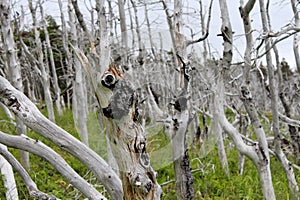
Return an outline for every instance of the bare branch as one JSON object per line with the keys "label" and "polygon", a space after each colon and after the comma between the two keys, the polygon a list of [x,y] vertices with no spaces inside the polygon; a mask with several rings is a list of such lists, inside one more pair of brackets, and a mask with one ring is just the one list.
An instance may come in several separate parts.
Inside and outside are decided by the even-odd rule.
{"label": "bare branch", "polygon": [[49,147],[44,144],[38,140],[34,140],[26,136],[14,136],[6,134],[0,131],[0,142],[10,147],[12,147],[27,151],[37,155],[45,159],[52,165],[73,185],[78,189],[87,197],[90,199],[101,200],[107,199],[102,195],[91,185],[85,180],[72,168],[68,164],[62,157]]}
{"label": "bare branch", "polygon": [[186,46],[187,46],[200,42],[204,40],[208,37],[209,33],[209,29],[210,25],[211,15],[213,0],[211,0],[210,3],[209,8],[208,17],[206,25],[205,33],[199,38],[196,40],[194,40],[186,41]]}
{"label": "bare branch", "polygon": [[30,100],[21,92],[12,87],[10,83],[4,78],[0,75],[0,101],[5,105],[25,123],[29,127],[33,130],[52,141],[60,147],[73,155],[86,165],[89,169],[93,171],[97,177],[103,184],[113,199],[123,199],[123,192],[121,182],[117,175],[110,167],[100,156],[67,132],[46,118]]}
{"label": "bare branch", "polygon": [[280,113],[279,112],[279,117],[283,122],[288,124],[294,126],[300,127],[300,121],[292,119],[288,117],[287,116]]}
{"label": "bare branch", "polygon": [[[51,195],[49,195],[40,191],[37,187],[35,183],[31,178],[27,172],[14,156],[5,148],[4,149],[2,144],[0,144],[0,153],[12,166],[18,173],[21,177],[27,187],[28,190],[31,197],[36,199],[53,200],[57,199],[57,198]],[[0,136],[1,135],[5,133],[0,132]]]}

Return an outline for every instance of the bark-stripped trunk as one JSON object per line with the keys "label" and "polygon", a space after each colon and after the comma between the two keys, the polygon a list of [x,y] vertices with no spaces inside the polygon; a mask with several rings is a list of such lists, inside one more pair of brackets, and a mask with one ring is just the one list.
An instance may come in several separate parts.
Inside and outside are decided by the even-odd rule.
{"label": "bark-stripped trunk", "polygon": [[[64,14],[63,9],[62,0],[58,0],[58,2],[60,13],[61,20],[62,36],[62,43],[64,51],[66,55],[65,61],[68,75],[69,77],[72,72],[73,71],[71,65],[71,56],[72,58],[70,51],[68,47],[68,36],[67,25]],[[70,109],[71,107],[71,101],[70,92],[69,88],[66,92],[67,96],[67,108]],[[70,86],[72,83],[71,77],[66,80],[67,86]]]}
{"label": "bark-stripped trunk", "polygon": [[60,115],[62,115],[61,96],[61,91],[58,82],[55,63],[54,58],[53,51],[51,45],[49,33],[47,27],[46,19],[45,19],[43,7],[41,2],[39,0],[39,6],[40,12],[42,19],[42,26],[44,31],[46,46],[47,51],[49,54],[50,63],[52,74],[52,82],[54,90],[55,96],[55,102],[57,113]]}
{"label": "bark-stripped trunk", "polygon": [[270,158],[268,146],[265,133],[262,127],[261,121],[260,121],[252,95],[248,87],[244,86],[242,86],[241,91],[242,99],[247,112],[248,113],[252,123],[258,142],[256,150],[257,156],[258,154],[259,161],[255,163],[259,174],[263,192],[265,199],[275,199],[275,195],[272,180],[270,166]]}
{"label": "bark-stripped trunk", "polygon": [[[1,1],[0,4],[1,29],[2,35],[2,40],[4,45],[5,53],[6,51],[7,65],[8,65],[10,81],[12,82],[13,86],[17,88],[18,90],[23,91],[23,86],[21,74],[21,67],[17,57],[16,45],[14,40],[14,36],[13,34],[14,32],[11,23],[12,19],[11,18],[11,14],[9,6],[6,1]],[[26,127],[21,120],[17,117],[16,120],[16,133],[19,135],[26,135]],[[20,151],[20,156],[21,162],[26,169],[30,169],[29,157],[28,153],[24,151]]]}
{"label": "bark-stripped trunk", "polygon": [[[220,5],[222,18],[222,25],[221,30],[223,37],[224,42],[223,61],[222,66],[220,67],[229,69],[232,57],[232,48],[231,44],[232,38],[232,34],[231,25],[229,19],[226,2],[220,1]],[[214,129],[215,128],[218,146],[218,153],[221,164],[227,175],[228,175],[229,171],[228,166],[228,162],[227,158],[223,141],[223,137],[221,128],[217,121],[214,125],[215,125]],[[215,114],[213,117],[216,118]]]}
{"label": "bark-stripped trunk", "polygon": [[169,132],[171,137],[172,147],[172,152],[175,175],[176,185],[177,198],[180,200],[188,199],[189,200],[194,199],[193,177],[192,177],[188,152],[186,135],[188,130],[189,116],[189,112],[186,108],[185,110],[178,112],[174,117],[171,123]]}
{"label": "bark-stripped trunk", "polygon": [[101,67],[99,70],[101,72],[105,71],[108,68],[110,60],[110,48],[111,35],[109,34],[112,27],[108,25],[106,18],[106,16],[104,4],[104,0],[100,0],[96,1],[97,21],[98,26],[99,30],[98,29],[99,33],[98,37],[99,39],[99,44],[97,47],[97,51],[99,55],[99,60],[101,64],[98,66]]}
{"label": "bark-stripped trunk", "polygon": [[[87,119],[87,113],[86,108],[87,100],[87,96],[84,84],[84,77],[82,68],[79,60],[74,53],[73,62],[75,70],[75,80],[73,84],[73,114],[74,120],[76,125],[78,125],[80,137],[82,142],[88,146],[89,145],[88,140]],[[77,35],[76,23],[74,14],[70,11],[69,12],[70,23],[71,31],[71,35],[72,45],[76,48],[78,48],[78,39],[79,39]]]}
{"label": "bark-stripped trunk", "polygon": [[121,42],[122,46],[121,47],[122,52],[121,56],[123,59],[122,61],[126,63],[127,62],[127,58],[128,42],[128,36],[127,31],[126,18],[124,4],[124,0],[118,0],[119,20],[120,21],[121,37]]}
{"label": "bark-stripped trunk", "polygon": [[193,178],[191,172],[190,162],[188,153],[187,140],[187,136],[188,126],[190,122],[190,103],[188,98],[190,90],[190,75],[188,74],[189,68],[185,62],[187,55],[186,43],[186,39],[183,33],[183,21],[182,17],[183,11],[183,4],[182,0],[175,0],[174,2],[173,27],[175,39],[175,45],[176,58],[175,67],[179,69],[179,73],[175,73],[175,79],[179,82],[174,84],[180,86],[180,92],[175,99],[175,103],[173,106],[174,112],[169,130],[172,146],[172,152],[175,176],[176,184],[176,188],[177,198],[180,200],[187,199],[191,200],[194,199],[194,191]]}
{"label": "bark-stripped trunk", "polygon": [[[299,34],[297,33],[295,33],[293,41],[293,48],[296,64],[298,73],[300,73],[300,62],[299,45]],[[299,12],[297,8],[297,4],[299,4],[299,1],[293,0],[291,0],[292,9],[294,14],[294,22],[296,27],[299,28],[300,26],[300,21]]]}
{"label": "bark-stripped trunk", "polygon": [[150,160],[147,152],[146,151],[146,140],[145,133],[141,125],[137,123],[138,115],[138,104],[137,95],[129,81],[124,76],[121,72],[120,68],[113,64],[111,64],[108,70],[101,76],[96,72],[92,71],[90,67],[87,59],[80,50],[73,48],[76,50],[77,54],[86,70],[88,76],[94,89],[95,95],[106,119],[107,132],[112,152],[117,162],[122,183],[123,183],[124,199],[129,200],[140,200],[144,199],[148,200],[152,200],[160,199],[161,193],[161,189],[156,180],[156,174],[150,164]]}
{"label": "bark-stripped trunk", "polygon": [[[255,4],[256,0],[248,0],[245,6],[243,1],[240,1],[240,5],[239,9],[241,17],[243,21],[245,35],[246,41],[246,47],[244,55],[244,69],[243,67],[244,78],[243,82],[248,86],[250,85],[250,81],[251,59],[253,44],[252,29],[251,24],[251,20],[249,15]],[[243,155],[239,152],[239,170],[240,174],[243,174],[243,171],[245,156]],[[247,134],[245,121],[243,116],[241,114],[240,121],[240,129],[241,133]],[[262,84],[264,84],[264,81],[262,81]]]}
{"label": "bark-stripped trunk", "polygon": [[[0,172],[2,176],[3,182],[6,189],[5,196],[7,200],[18,200],[18,193],[13,172],[12,167],[8,161],[3,157],[1,156],[1,152],[0,155]],[[2,144],[0,144],[0,152],[6,150],[7,152],[7,147]]]}
{"label": "bark-stripped trunk", "polygon": [[[280,91],[282,88],[282,79],[281,64],[279,60],[279,55],[278,50],[276,45],[272,44],[273,40],[267,37],[266,45],[266,49],[272,46],[274,51],[277,67],[277,71],[279,79],[277,86],[276,81],[274,74],[274,69],[272,64],[272,58],[270,52],[267,52],[266,56],[267,60],[268,73],[269,79],[269,85],[271,102],[272,122],[272,126],[274,134],[274,138],[275,153],[286,175],[288,181],[288,185],[291,192],[291,196],[293,200],[299,200],[299,189],[295,175],[292,166],[291,168],[291,163],[287,158],[285,154],[282,149],[282,145],[281,134],[279,130],[279,123],[278,102],[279,104],[278,97],[278,87]],[[264,31],[271,31],[271,20],[269,14],[269,2],[268,0],[266,12],[263,8],[261,11],[262,18],[262,22],[266,22],[266,19],[269,26],[263,27]],[[293,131],[293,127],[289,125],[289,129],[292,138],[296,139],[292,137],[293,133],[291,134]],[[262,1],[261,4],[262,6]]]}
{"label": "bark-stripped trunk", "polygon": [[52,95],[51,97],[50,87],[49,70],[45,64],[44,61],[43,47],[42,44],[40,37],[40,33],[38,29],[38,26],[36,16],[36,5],[34,8],[32,1],[33,0],[28,0],[29,7],[31,14],[33,22],[33,26],[35,38],[35,43],[37,52],[38,60],[37,58],[38,62],[40,68],[42,84],[43,88],[44,96],[47,109],[48,118],[53,122],[55,121],[55,117],[53,108]]}

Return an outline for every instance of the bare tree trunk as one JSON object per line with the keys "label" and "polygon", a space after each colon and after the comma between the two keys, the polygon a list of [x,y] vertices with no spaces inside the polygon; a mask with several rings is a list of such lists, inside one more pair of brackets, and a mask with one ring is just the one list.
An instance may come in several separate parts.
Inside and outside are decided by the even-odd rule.
{"label": "bare tree trunk", "polygon": [[[15,89],[7,80],[0,76],[0,101],[4,104],[14,113],[30,128],[34,131],[40,134],[44,137],[50,140],[54,143],[59,147],[65,150],[77,158],[86,166],[92,171],[94,172],[96,176],[106,188],[112,199],[116,200],[123,199],[123,192],[121,182],[115,173],[110,167],[100,156],[74,137],[68,133],[46,118],[30,100],[21,92]],[[27,140],[23,137],[24,142],[22,143],[30,142],[34,144],[36,143],[40,144],[40,142],[35,140]],[[11,146],[21,143],[23,142],[12,142]],[[55,165],[56,160],[52,157],[52,161]],[[1,142],[5,142],[2,135],[0,138],[2,138]],[[41,151],[36,151],[37,154]],[[61,167],[65,166],[63,163]],[[39,150],[45,149],[44,147]],[[19,138],[21,136],[16,136]]]}
{"label": "bare tree trunk", "polygon": [[[281,65],[279,59],[279,55],[278,51],[277,46],[271,43],[273,39],[267,38],[265,42],[266,47],[264,48],[269,49],[272,44],[275,56],[279,80],[279,82],[277,85],[275,84],[276,80],[274,75],[274,71],[271,54],[269,51],[266,54],[267,63],[269,80],[269,85],[271,102],[272,122],[272,126],[274,134],[274,138],[275,153],[282,166],[287,178],[290,191],[291,191],[291,196],[293,200],[299,200],[299,189],[295,175],[290,163],[282,149],[281,134],[279,128],[278,98],[278,87],[281,91],[282,85],[282,80]],[[270,5],[268,0],[267,6],[267,10],[261,9],[262,20],[263,24],[268,22],[268,26],[263,26],[264,32],[271,31],[271,20],[269,14],[268,6]],[[290,134],[293,128],[290,125],[289,127]],[[259,2],[261,6],[263,2]],[[294,134],[292,132],[291,136]],[[298,54],[299,57],[299,51]]]}
{"label": "bare tree trunk", "polygon": [[[244,55],[244,66],[243,70],[244,78],[243,82],[248,86],[250,85],[251,77],[250,78],[251,62],[251,57],[253,45],[252,29],[251,24],[251,20],[249,15],[255,4],[256,0],[248,0],[245,6],[243,1],[240,1],[240,5],[239,9],[241,17],[243,21],[245,35],[246,41],[246,47]],[[243,174],[243,171],[245,156],[243,155],[239,152],[239,170],[240,174]],[[244,129],[246,128],[246,124],[244,118],[246,118],[241,116],[240,123],[240,128],[241,132],[246,134],[248,132]],[[261,84],[264,84],[263,80]]]}
{"label": "bare tree trunk", "polygon": [[[296,64],[298,73],[300,73],[300,63],[299,46],[299,34],[297,33],[294,34],[293,47],[295,58]],[[299,13],[297,7],[296,8],[297,2],[299,5],[299,1],[293,0],[291,0],[292,9],[294,14],[294,17],[295,27],[299,28],[300,26],[300,22]]]}
{"label": "bare tree trunk", "polygon": [[38,27],[36,16],[36,5],[34,8],[32,1],[33,0],[28,0],[28,2],[30,10],[32,16],[34,33],[35,35],[35,43],[37,50],[38,60],[40,68],[41,73],[41,77],[46,106],[47,108],[48,118],[53,122],[55,122],[55,117],[53,108],[53,104],[51,95],[50,88],[49,71],[45,65],[44,60],[43,48]]}
{"label": "bare tree trunk", "polygon": [[250,84],[250,80],[251,60],[251,55],[253,47],[253,40],[252,33],[251,20],[249,16],[250,13],[253,8],[254,4],[255,4],[256,0],[250,0],[246,3],[245,7],[243,1],[240,1],[241,4],[239,8],[241,17],[243,21],[244,29],[246,40],[246,47],[244,55],[244,63],[245,61],[244,68],[244,76],[245,82],[248,86]]}
{"label": "bare tree trunk", "polygon": [[110,61],[110,48],[111,35],[109,34],[112,27],[108,25],[105,14],[104,0],[98,0],[97,2],[96,0],[96,5],[97,17],[98,15],[97,21],[99,30],[99,37],[98,35],[99,40],[99,44],[97,49],[99,54],[99,60],[101,64],[101,65],[98,66],[102,68],[98,70],[102,72],[104,71],[108,68]]}
{"label": "bare tree trunk", "polygon": [[55,96],[55,101],[56,109],[59,115],[62,115],[61,96],[61,91],[58,82],[55,63],[54,58],[53,51],[51,46],[50,37],[48,32],[47,25],[42,4],[39,0],[39,6],[40,12],[42,19],[42,26],[44,31],[45,37],[46,47],[47,51],[49,54],[51,70],[52,70],[52,82],[54,90]]}
{"label": "bare tree trunk", "polygon": [[[71,58],[72,56],[68,47],[68,34],[67,25],[64,14],[63,9],[62,0],[58,0],[58,2],[60,13],[61,22],[62,34],[62,43],[64,51],[66,55],[65,59],[67,71],[67,74],[66,74],[68,77],[66,81],[67,87],[71,85],[72,85],[72,78],[71,80],[73,69],[72,71]],[[67,96],[67,108],[70,109],[71,107],[71,99],[69,90],[68,88],[66,92]],[[62,102],[64,102],[64,100],[62,97]]]}
{"label": "bare tree trunk", "polygon": [[120,21],[121,36],[122,50],[121,54],[122,53],[121,57],[123,58],[123,62],[127,63],[127,59],[128,41],[128,36],[127,31],[126,20],[124,4],[124,0],[118,0],[119,17]]}
{"label": "bare tree trunk", "polygon": [[[223,61],[222,67],[228,68],[230,67],[232,52],[231,48],[232,48],[230,43],[232,36],[231,31],[231,26],[228,13],[227,8],[226,2],[222,1],[219,1],[221,9],[222,21],[222,26],[221,28],[222,34],[229,34],[225,36],[228,37],[227,40],[224,40],[224,46],[223,57],[224,63]],[[214,122],[217,140],[218,153],[221,164],[227,175],[229,174],[228,163],[228,162],[224,145],[223,139],[222,130],[218,122]],[[216,118],[215,114],[213,118]],[[213,112],[216,113],[218,112]]]}
{"label": "bare tree trunk", "polygon": [[193,177],[192,177],[188,152],[186,137],[189,120],[189,110],[183,110],[175,115],[173,120],[172,120],[169,132],[171,137],[172,147],[172,151],[175,175],[176,183],[176,187],[177,197],[179,200],[190,199],[188,200],[194,199]]}
{"label": "bare tree trunk", "polygon": [[[73,88],[74,94],[73,98],[75,98],[73,102],[73,115],[75,123],[79,126],[79,131],[80,137],[82,142],[88,146],[89,145],[88,140],[87,119],[87,113],[86,109],[87,99],[86,91],[84,88],[84,80],[83,71],[79,60],[74,53],[73,62],[75,70],[75,77],[74,86]],[[78,48],[78,41],[79,39],[77,35],[76,23],[74,14],[70,11],[69,12],[70,23],[71,31],[71,35],[72,45],[76,48]]]}
{"label": "bare tree trunk", "polygon": [[244,103],[244,105],[253,125],[256,135],[258,142],[256,149],[259,161],[255,163],[260,177],[260,181],[261,183],[262,189],[265,199],[275,199],[275,195],[272,180],[270,166],[270,158],[267,140],[266,139],[265,133],[262,127],[262,125],[258,116],[258,113],[251,93],[248,87],[244,86],[242,86],[241,91],[242,97],[241,97]]}
{"label": "bare tree trunk", "polygon": [[104,115],[106,118],[106,124],[108,137],[113,154],[116,159],[118,166],[121,180],[123,184],[124,199],[129,200],[140,200],[144,199],[149,200],[153,200],[160,199],[161,193],[161,189],[156,180],[156,174],[150,164],[149,156],[146,150],[146,140],[145,133],[141,125],[137,123],[138,117],[138,112],[137,108],[138,104],[137,99],[137,95],[129,81],[124,76],[120,70],[115,64],[111,64],[108,70],[100,77],[91,68],[87,59],[81,51],[75,48],[77,55],[81,60],[82,64],[85,68],[89,79],[93,87],[96,97]]}
{"label": "bare tree trunk", "polygon": [[[7,160],[3,157],[2,157],[0,153],[0,172],[2,176],[3,182],[6,189],[5,196],[7,200],[18,200],[18,193],[16,185],[13,171],[12,167]],[[7,148],[7,147],[2,144],[0,144],[0,152],[8,149]]]}
{"label": "bare tree trunk", "polygon": [[[203,12],[203,8],[202,1],[199,1],[200,11],[200,15],[201,27],[202,31],[201,29],[202,34],[204,34],[206,33],[204,32],[209,30],[205,30],[205,19],[204,21],[205,17]],[[207,63],[208,53],[207,46],[207,42],[205,39],[203,42],[203,62],[205,66]]]}
{"label": "bare tree trunk", "polygon": [[[21,67],[19,61],[18,63],[16,48],[15,50],[16,46],[14,39],[13,32],[14,32],[11,24],[11,14],[9,6],[6,1],[1,1],[0,4],[0,8],[1,8],[0,12],[1,22],[1,28],[4,46],[7,58],[7,65],[8,65],[10,81],[12,82],[13,86],[17,88],[18,90],[23,91],[23,86],[21,74]],[[19,135],[26,135],[26,127],[22,121],[17,117],[16,118],[16,133]],[[26,169],[30,169],[29,156],[28,152],[22,151],[20,151],[21,157],[20,155],[21,162]]]}
{"label": "bare tree trunk", "polygon": [[[218,154],[221,164],[222,167],[225,172],[226,175],[229,175],[228,161],[227,158],[224,144],[223,137],[222,133],[223,131],[220,125],[217,121],[214,120],[212,124],[212,130],[216,135],[217,146],[218,150]],[[215,111],[214,113],[216,113]]]}
{"label": "bare tree trunk", "polygon": [[145,19],[146,21],[148,34],[150,45],[151,51],[154,57],[156,58],[155,48],[155,44],[154,46],[152,35],[150,23],[148,13],[147,3],[146,0],[143,0],[144,6]]}

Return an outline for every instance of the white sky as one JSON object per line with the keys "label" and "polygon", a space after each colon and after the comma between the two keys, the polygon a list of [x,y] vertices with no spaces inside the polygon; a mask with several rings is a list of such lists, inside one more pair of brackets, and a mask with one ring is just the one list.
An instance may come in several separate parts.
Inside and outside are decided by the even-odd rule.
{"label": "white sky", "polygon": [[[234,34],[234,61],[241,61],[243,57],[245,45],[245,38],[243,35],[243,26],[239,11],[240,0],[227,0],[232,27]],[[161,33],[163,37],[163,47],[169,49],[171,45],[168,28],[164,11],[161,8],[161,4],[148,5],[150,19],[152,22],[152,28],[153,37],[157,42],[157,48],[159,48],[159,33]],[[271,13],[270,14],[274,33],[286,25],[292,22],[293,15],[290,3],[290,0],[271,0],[270,9]],[[220,33],[221,19],[218,0],[214,0],[210,30],[210,32],[208,40],[211,46],[212,53],[215,58],[220,58],[222,54],[222,38],[216,35]],[[185,33],[187,38],[190,38],[191,29],[194,33],[198,33],[201,31],[199,17],[199,4],[197,0],[183,0],[184,4],[184,19]],[[280,59],[285,58],[292,67],[295,68],[295,64],[293,50],[292,37],[278,44]],[[254,39],[262,32],[258,1],[257,1],[255,6],[251,13],[251,17],[253,20],[252,26],[255,31],[255,35]],[[45,0],[44,7],[45,13],[54,16],[58,21],[59,19],[58,5],[57,0]],[[81,9],[85,16],[86,22],[89,23],[90,16],[87,11],[86,5],[90,7],[89,0],[78,0]],[[138,9],[139,18],[139,22],[142,26],[142,32],[146,32],[144,16],[144,8],[142,7]],[[26,18],[28,24],[30,20],[29,10],[26,6],[27,0],[20,0],[19,2],[24,5],[25,11],[28,15]],[[208,8],[209,0],[202,0],[206,12]],[[146,46],[148,45],[146,33],[143,37]],[[200,49],[202,45],[201,43],[194,45]],[[115,15],[118,15],[116,2],[114,5],[116,10]],[[67,8],[64,13],[67,20]],[[148,2],[155,2],[158,0],[148,0]],[[165,0],[169,3],[174,1],[169,0]],[[259,61],[265,62],[264,58]],[[172,11],[171,3],[169,9]],[[200,37],[199,33],[195,38]],[[129,0],[125,0],[127,5]],[[129,20],[127,24],[129,28]],[[62,2],[67,2],[66,0]]]}

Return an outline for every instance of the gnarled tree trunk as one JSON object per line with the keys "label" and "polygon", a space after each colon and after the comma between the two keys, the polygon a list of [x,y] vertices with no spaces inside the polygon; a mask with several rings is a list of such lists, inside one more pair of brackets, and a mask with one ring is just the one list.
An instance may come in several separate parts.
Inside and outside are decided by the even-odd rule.
{"label": "gnarled tree trunk", "polygon": [[146,151],[146,140],[145,133],[141,125],[137,122],[138,116],[138,102],[137,95],[133,88],[132,84],[125,78],[120,69],[115,64],[111,64],[108,70],[101,76],[96,72],[92,72],[87,59],[79,49],[75,49],[77,54],[86,70],[88,77],[90,80],[100,107],[106,119],[107,132],[113,155],[116,159],[118,165],[120,176],[122,182],[125,200],[159,200],[162,192],[160,186],[156,180],[156,173],[151,166],[149,157]]}

